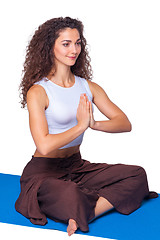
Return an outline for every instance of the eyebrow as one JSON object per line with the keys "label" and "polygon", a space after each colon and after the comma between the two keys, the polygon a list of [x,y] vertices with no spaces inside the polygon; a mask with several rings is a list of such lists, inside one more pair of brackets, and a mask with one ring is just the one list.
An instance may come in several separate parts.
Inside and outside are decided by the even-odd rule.
{"label": "eyebrow", "polygon": [[[73,42],[70,40],[63,40],[60,42]],[[76,42],[80,41],[82,39],[79,38]]]}

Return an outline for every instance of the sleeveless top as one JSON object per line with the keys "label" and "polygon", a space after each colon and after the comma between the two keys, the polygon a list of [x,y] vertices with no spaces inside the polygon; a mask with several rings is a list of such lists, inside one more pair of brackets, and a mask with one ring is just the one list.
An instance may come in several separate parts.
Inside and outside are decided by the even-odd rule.
{"label": "sleeveless top", "polygon": [[[85,92],[89,100],[92,104],[92,108],[93,110],[93,105],[92,101],[93,97],[91,92],[87,81],[83,78],[74,75],[75,79],[75,82],[73,86],[68,88],[62,87],[54,83],[45,77],[41,80],[40,81],[35,83],[43,87],[46,92],[47,95],[49,100],[49,105],[45,112],[46,119],[47,119],[49,134],[56,134],[61,133],[77,125],[78,122],[76,118],[77,110],[80,99],[80,95]],[[66,145],[60,148],[61,149],[79,145],[82,143],[84,132],[82,134],[72,141]]]}

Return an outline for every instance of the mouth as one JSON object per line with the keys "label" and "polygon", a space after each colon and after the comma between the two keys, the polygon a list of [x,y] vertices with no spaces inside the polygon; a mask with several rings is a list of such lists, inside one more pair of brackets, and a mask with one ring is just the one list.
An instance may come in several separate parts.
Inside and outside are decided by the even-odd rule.
{"label": "mouth", "polygon": [[69,59],[74,60],[76,59],[76,56],[67,56]]}

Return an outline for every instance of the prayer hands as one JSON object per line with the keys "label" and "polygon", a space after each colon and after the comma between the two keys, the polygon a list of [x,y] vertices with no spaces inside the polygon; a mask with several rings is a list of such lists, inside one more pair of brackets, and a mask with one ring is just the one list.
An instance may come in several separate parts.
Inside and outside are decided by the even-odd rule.
{"label": "prayer hands", "polygon": [[81,94],[79,104],[77,110],[77,117],[76,115],[78,123],[79,124],[81,124],[85,130],[89,127],[92,128],[94,128],[95,122],[93,114],[92,105],[90,101],[89,101],[87,96],[85,95],[87,94]]}

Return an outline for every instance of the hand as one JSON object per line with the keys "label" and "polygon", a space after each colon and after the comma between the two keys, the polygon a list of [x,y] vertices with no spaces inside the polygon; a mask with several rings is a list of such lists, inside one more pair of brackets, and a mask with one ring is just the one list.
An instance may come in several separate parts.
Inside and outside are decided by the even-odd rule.
{"label": "hand", "polygon": [[89,127],[93,129],[94,129],[96,122],[94,119],[92,107],[92,104],[90,100],[89,104],[90,116],[90,123]]}
{"label": "hand", "polygon": [[86,94],[81,94],[79,104],[77,110],[77,116],[76,114],[77,120],[79,125],[82,126],[82,127],[85,131],[89,126],[90,122],[90,111],[89,102],[87,97]]}

